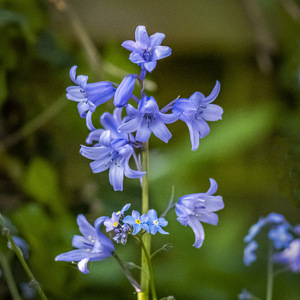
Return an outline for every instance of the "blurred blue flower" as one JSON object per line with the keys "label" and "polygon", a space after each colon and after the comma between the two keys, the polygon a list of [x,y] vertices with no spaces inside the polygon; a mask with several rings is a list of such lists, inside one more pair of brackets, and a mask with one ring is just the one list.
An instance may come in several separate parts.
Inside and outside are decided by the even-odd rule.
{"label": "blurred blue flower", "polygon": [[121,216],[123,216],[125,211],[126,211],[130,208],[131,204],[127,204],[125,205],[124,205],[122,209],[121,210],[121,211],[116,212],[116,215]]}
{"label": "blurred blue flower", "polygon": [[247,267],[248,266],[253,263],[256,259],[257,258],[254,252],[258,247],[258,245],[256,241],[252,241],[245,247],[244,251],[244,255],[243,257],[244,263]]}
{"label": "blurred blue flower", "polygon": [[273,255],[274,262],[285,264],[288,266],[291,271],[296,272],[300,272],[300,239],[296,239],[290,243],[289,246],[280,253],[277,253]]}
{"label": "blurred blue flower", "polygon": [[204,238],[204,231],[201,222],[210,223],[208,224],[217,225],[218,221],[218,216],[214,212],[224,208],[223,200],[221,196],[212,196],[217,190],[218,186],[215,180],[211,178],[210,181],[210,186],[209,190],[205,193],[201,193],[186,195],[178,199],[180,200],[175,204],[176,208],[177,219],[183,226],[189,225],[193,230],[195,234],[195,242],[193,246],[197,248],[201,248]]}
{"label": "blurred blue flower", "polygon": [[113,97],[116,89],[112,86],[111,82],[106,81],[94,83],[87,83],[88,76],[84,75],[78,75],[76,78],[76,72],[77,66],[73,66],[70,70],[70,79],[78,86],[71,86],[67,88],[67,93],[66,97],[70,100],[78,102],[78,110],[81,117],[84,118],[86,117],[88,111],[93,112],[97,106],[109,100]]}
{"label": "blurred blue flower", "polygon": [[123,219],[123,223],[131,225],[133,228],[133,235],[137,234],[141,229],[145,229],[148,233],[149,231],[149,227],[147,223],[148,219],[148,217],[146,214],[140,215],[141,214],[137,211],[133,210],[132,212],[132,216],[127,216]]}
{"label": "blurred blue flower", "polygon": [[180,119],[186,123],[188,127],[190,133],[190,137],[193,151],[199,147],[199,138],[203,138],[209,133],[210,129],[206,121],[216,121],[222,119],[223,110],[219,105],[211,104],[216,98],[220,90],[220,83],[217,81],[215,86],[213,90],[210,95],[206,98],[201,92],[196,92],[188,99],[184,99],[184,98],[176,100],[176,101],[173,107],[173,113],[180,113]]}
{"label": "blurred blue flower", "polygon": [[244,289],[241,291],[243,292],[238,295],[238,300],[259,300],[259,298],[257,298],[248,291]]}
{"label": "blurred blue flower", "polygon": [[135,42],[131,40],[128,40],[122,43],[123,47],[132,52],[129,57],[132,62],[141,65],[142,69],[146,69],[148,72],[152,72],[156,66],[158,60],[166,57],[172,54],[171,48],[164,46],[160,46],[165,36],[163,33],[155,33],[149,37],[147,32],[145,26],[137,26],[135,33]]}
{"label": "blurred blue flower", "polygon": [[138,105],[138,109],[135,109],[132,105],[128,104],[126,108],[127,114],[128,116],[123,119],[125,123],[121,125],[118,129],[123,132],[127,132],[129,133],[137,131],[135,137],[136,141],[143,142],[147,142],[149,139],[152,132],[157,137],[163,141],[167,143],[172,136],[172,135],[165,125],[164,123],[169,124],[174,122],[179,119],[179,114],[165,114],[160,112],[157,104],[154,98],[150,97],[144,96],[141,100]]}
{"label": "blurred blue flower", "polygon": [[281,224],[285,222],[286,222],[284,216],[278,213],[270,213],[269,215],[265,217],[261,217],[258,222],[250,227],[248,235],[244,238],[244,241],[247,243],[251,241],[259,232],[264,226],[272,226]]}
{"label": "blurred blue flower", "polygon": [[127,224],[123,224],[122,226],[115,229],[115,230],[113,231],[117,233],[115,237],[112,239],[114,240],[118,243],[120,243],[124,245],[127,243],[128,231],[130,230],[130,226]]}
{"label": "blurred blue flower", "polygon": [[114,97],[114,105],[117,107],[122,107],[126,105],[131,97],[132,94],[135,86],[135,80],[137,76],[138,75],[128,75],[123,79],[121,83],[116,90]]}
{"label": "blurred blue flower", "polygon": [[117,128],[121,122],[121,110],[117,108],[112,115],[107,112],[101,116],[101,122],[106,130],[93,132],[88,136],[88,141],[94,141],[96,138],[98,142],[91,147],[82,145],[80,151],[82,155],[95,161],[90,163],[91,168],[94,173],[102,172],[109,169],[109,181],[115,191],[123,191],[123,182],[124,176],[131,178],[139,178],[144,176],[145,172],[132,170],[129,166],[129,161],[134,152],[130,139],[129,141],[130,135],[120,132]]}
{"label": "blurred blue flower", "polygon": [[21,286],[22,294],[24,298],[28,299],[32,299],[36,297],[36,291],[34,287],[31,285],[33,284],[22,282],[20,286]]}
{"label": "blurred blue flower", "polygon": [[72,246],[79,249],[73,250],[59,255],[54,259],[57,261],[66,261],[70,262],[77,261],[78,263],[78,268],[81,272],[85,274],[89,272],[87,266],[88,261],[98,261],[103,260],[111,256],[114,250],[114,246],[112,242],[105,236],[100,232],[100,227],[103,222],[108,218],[106,217],[101,217],[96,220],[93,227],[86,219],[84,215],[78,215],[77,222],[79,229],[83,236],[76,235],[73,237]]}
{"label": "blurred blue flower", "polygon": [[291,225],[290,224],[286,222],[277,226],[277,227],[270,230],[268,234],[269,239],[273,240],[274,246],[277,249],[284,248],[288,247],[288,246],[293,239],[293,235],[288,231],[291,227]]}
{"label": "blurred blue flower", "polygon": [[147,223],[149,227],[150,233],[154,235],[158,232],[157,231],[162,234],[170,234],[161,228],[167,226],[168,222],[163,218],[159,218],[157,217],[157,213],[154,209],[150,209],[147,213],[148,219]]}

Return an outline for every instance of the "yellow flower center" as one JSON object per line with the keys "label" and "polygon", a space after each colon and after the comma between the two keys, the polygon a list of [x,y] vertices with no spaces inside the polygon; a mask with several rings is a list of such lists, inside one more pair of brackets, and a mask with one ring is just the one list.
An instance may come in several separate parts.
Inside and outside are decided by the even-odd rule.
{"label": "yellow flower center", "polygon": [[136,221],[136,224],[141,224],[141,222],[138,218]]}
{"label": "yellow flower center", "polygon": [[119,224],[118,223],[117,221],[113,223],[114,228],[115,227]]}
{"label": "yellow flower center", "polygon": [[118,211],[117,213],[116,211],[116,215],[119,215],[121,211]]}

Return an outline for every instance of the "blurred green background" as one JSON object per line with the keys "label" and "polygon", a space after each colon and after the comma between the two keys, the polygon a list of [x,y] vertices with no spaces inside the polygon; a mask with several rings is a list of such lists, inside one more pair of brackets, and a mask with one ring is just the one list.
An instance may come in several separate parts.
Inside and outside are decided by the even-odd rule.
{"label": "blurred green background", "polygon": [[[291,224],[300,224],[300,105],[300,0],[225,0],[107,1],[101,0],[69,1],[66,8],[64,1],[20,0],[0,0],[0,110],[0,212],[11,220],[30,247],[29,265],[50,299],[136,299],[132,289],[113,259],[89,264],[90,274],[82,275],[73,264],[54,261],[55,256],[71,249],[72,236],[79,233],[76,221],[76,215],[83,212],[92,223],[100,215],[109,215],[131,201],[132,208],[140,210],[140,190],[138,180],[125,179],[124,192],[114,192],[108,181],[108,173],[93,174],[86,159],[79,154],[80,145],[84,143],[88,133],[84,119],[80,118],[75,104],[65,98],[65,88],[70,85],[69,68],[78,64],[78,74],[89,74],[89,81],[112,80],[119,83],[126,74],[138,72],[138,68],[128,60],[129,52],[120,46],[123,40],[134,39],[135,27],[145,25],[149,33],[162,32],[167,34],[163,44],[172,47],[172,56],[160,61],[150,77],[148,95],[153,95],[162,107],[178,96],[187,98],[196,91],[209,95],[218,79],[221,84],[221,91],[215,102],[224,108],[223,121],[210,122],[211,133],[200,142],[200,148],[192,153],[188,130],[184,122],[168,125],[174,137],[166,144],[152,137],[150,141],[151,152],[150,173],[150,205],[160,213],[164,211],[174,186],[176,198],[186,194],[207,191],[211,177],[220,185],[217,194],[223,196],[225,207],[219,214],[218,227],[204,224],[206,238],[200,250],[193,247],[194,237],[192,230],[179,224],[173,211],[167,216],[169,236],[154,236],[152,246],[154,251],[166,243],[173,243],[172,251],[162,253],[154,259],[158,296],[174,295],[176,299],[226,300],[235,299],[244,287],[263,300],[266,286],[266,261],[260,249],[258,262],[247,268],[242,263],[244,244],[243,239],[251,225],[271,212],[283,213]],[[275,279],[274,300],[299,299],[299,274],[285,273]],[[124,247],[118,244],[116,250],[124,260],[139,263],[139,253],[133,240]],[[0,248],[8,255],[17,282],[28,281],[16,258],[7,252],[5,239],[1,235]],[[0,299],[11,299],[3,275],[0,279]],[[100,106],[100,113],[112,109],[111,103]]]}

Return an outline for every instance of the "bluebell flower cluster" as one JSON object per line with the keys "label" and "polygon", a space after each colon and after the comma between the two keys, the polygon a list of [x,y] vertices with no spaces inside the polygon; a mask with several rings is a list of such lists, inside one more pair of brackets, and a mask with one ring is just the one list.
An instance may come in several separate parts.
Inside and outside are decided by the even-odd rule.
{"label": "bluebell flower cluster", "polygon": [[142,230],[147,233],[154,235],[158,232],[162,234],[169,234],[161,228],[167,226],[168,222],[163,218],[159,218],[155,210],[151,209],[145,214],[140,215],[138,211],[133,210],[131,215],[125,216],[125,212],[130,208],[131,204],[126,204],[119,212],[113,212],[111,218],[104,216],[99,217],[94,223],[93,227],[82,214],[78,215],[77,219],[77,223],[82,236],[76,235],[73,237],[72,246],[78,249],[76,249],[59,255],[54,259],[58,261],[77,262],[78,269],[85,274],[90,273],[87,267],[88,261],[100,261],[114,255],[115,248],[113,242],[100,231],[100,228],[102,224],[106,227],[106,232],[114,232],[115,234],[112,240],[123,245],[127,243],[128,234],[136,235]]}
{"label": "bluebell flower cluster", "polygon": [[[122,43],[123,47],[131,52],[129,59],[142,68],[140,74],[128,74],[119,85],[108,81],[104,81],[93,83],[88,83],[88,75],[76,75],[77,66],[73,66],[70,71],[70,78],[76,85],[67,88],[67,98],[78,103],[78,110],[81,117],[86,119],[86,125],[90,132],[85,142],[91,146],[81,146],[80,153],[87,158],[93,160],[90,165],[93,172],[98,173],[109,169],[109,181],[115,191],[122,191],[124,176],[131,178],[142,178],[146,172],[142,172],[138,160],[134,158],[137,170],[129,168],[131,157],[136,157],[136,153],[142,147],[142,143],[147,142],[152,134],[165,143],[169,141],[172,135],[166,125],[173,123],[180,119],[188,125],[193,151],[199,147],[199,138],[204,138],[210,131],[207,121],[216,121],[222,118],[223,109],[219,106],[211,103],[216,99],[220,90],[220,84],[217,80],[215,87],[210,95],[206,97],[200,92],[196,92],[189,98],[176,99],[172,101],[161,110],[155,98],[145,94],[143,84],[147,72],[151,73],[155,69],[158,60],[168,57],[172,52],[170,47],[160,45],[165,37],[164,33],[155,33],[149,37],[145,26],[137,26],[135,33],[135,41],[129,40]],[[107,112],[101,116],[100,121],[102,128],[93,125],[92,116],[98,106],[112,99],[115,108],[113,115]],[[133,94],[136,83],[141,85],[141,93],[140,98]],[[126,106],[126,113],[121,111]],[[132,105],[128,102],[133,99]]]}
{"label": "bluebell flower cluster", "polygon": [[294,227],[286,221],[285,217],[278,213],[270,213],[268,216],[260,218],[257,223],[251,226],[248,235],[243,239],[247,244],[244,251],[244,264],[247,266],[251,265],[257,258],[255,251],[256,251],[258,247],[258,243],[254,238],[263,230],[267,232],[268,239],[272,242],[273,247],[275,251],[273,258],[273,262],[284,264],[294,272],[300,272],[300,242],[298,229],[298,225]]}
{"label": "bluebell flower cluster", "polygon": [[176,208],[177,219],[183,226],[189,225],[194,232],[195,236],[195,243],[192,245],[197,248],[201,248],[204,238],[204,230],[201,222],[210,223],[208,224],[217,225],[218,221],[218,216],[215,212],[224,208],[223,200],[221,196],[213,196],[214,193],[216,193],[218,187],[216,181],[211,178],[210,181],[210,187],[206,193],[201,193],[191,194],[180,197],[178,203],[175,204]]}

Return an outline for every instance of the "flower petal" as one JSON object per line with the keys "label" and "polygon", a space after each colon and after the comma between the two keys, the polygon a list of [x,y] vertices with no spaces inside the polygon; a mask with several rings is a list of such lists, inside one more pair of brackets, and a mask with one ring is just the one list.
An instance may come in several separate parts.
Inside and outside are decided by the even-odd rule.
{"label": "flower petal", "polygon": [[195,242],[193,245],[194,247],[199,248],[201,247],[205,236],[203,227],[202,225],[197,218],[198,217],[192,216],[190,216],[188,224],[192,229],[194,231],[195,237]]}

